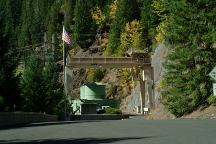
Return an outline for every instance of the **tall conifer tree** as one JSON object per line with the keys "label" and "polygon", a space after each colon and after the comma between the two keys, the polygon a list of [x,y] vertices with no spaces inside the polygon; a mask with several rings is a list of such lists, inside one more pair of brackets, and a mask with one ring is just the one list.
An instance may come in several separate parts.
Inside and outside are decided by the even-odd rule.
{"label": "tall conifer tree", "polygon": [[96,34],[96,25],[92,18],[91,13],[91,11],[94,7],[95,6],[95,2],[94,1],[84,0],[77,0],[75,10],[75,17],[74,34],[74,38],[77,43],[80,44],[82,48],[88,48],[93,42],[94,38]]}
{"label": "tall conifer tree", "polygon": [[168,56],[167,62],[165,65],[166,71],[164,79],[164,90],[163,97],[170,111],[176,115],[180,116],[195,109],[199,106],[207,103],[207,98],[212,94],[212,88],[211,81],[208,74],[215,65],[216,58],[215,55],[215,50],[211,47],[216,40],[215,33],[216,35],[215,29],[216,21],[211,18],[215,16],[215,1],[176,1],[166,1],[165,9],[169,11],[168,16],[166,13],[166,25],[164,28],[164,32],[167,43],[171,44],[170,48],[170,52]]}
{"label": "tall conifer tree", "polygon": [[133,1],[129,0],[121,0],[117,1],[117,10],[115,18],[111,26],[109,37],[109,42],[108,46],[106,50],[106,54],[109,55],[114,54],[119,45],[120,39],[120,34],[126,23],[127,22],[129,22],[135,19],[140,19],[138,3],[137,0]]}
{"label": "tall conifer tree", "polygon": [[18,57],[16,52],[15,54],[15,48],[17,40],[16,25],[17,27],[18,23],[20,8],[19,10],[20,2],[18,1],[7,0],[4,0],[0,1],[0,22],[1,20],[0,27],[0,79],[0,96],[2,100],[2,103],[0,107],[0,111],[11,111],[14,109],[14,105],[18,106],[20,101],[18,85],[19,77],[15,75],[15,70],[18,63]]}

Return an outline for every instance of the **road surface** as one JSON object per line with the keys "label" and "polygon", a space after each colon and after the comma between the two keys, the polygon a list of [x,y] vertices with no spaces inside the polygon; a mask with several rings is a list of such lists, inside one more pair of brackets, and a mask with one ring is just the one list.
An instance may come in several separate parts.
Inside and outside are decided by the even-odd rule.
{"label": "road surface", "polygon": [[149,121],[145,120],[141,117],[135,117],[133,118],[124,120],[100,121],[81,121],[73,122],[51,123],[47,123],[36,125],[29,126],[25,127],[5,129],[0,130],[0,143],[3,144],[40,144],[38,143],[47,144],[112,144],[177,144],[216,144],[216,120],[163,120]]}

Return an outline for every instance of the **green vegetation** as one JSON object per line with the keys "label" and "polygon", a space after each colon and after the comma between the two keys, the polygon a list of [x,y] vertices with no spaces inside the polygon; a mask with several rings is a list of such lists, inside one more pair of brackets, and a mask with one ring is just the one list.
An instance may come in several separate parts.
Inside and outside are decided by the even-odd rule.
{"label": "green vegetation", "polygon": [[92,1],[86,0],[78,0],[75,7],[75,16],[74,33],[74,37],[75,41],[79,43],[83,48],[87,48],[93,43],[93,39],[96,34],[96,25],[93,20],[92,18],[91,11],[92,10],[94,6],[95,0],[90,0]]}
{"label": "green vegetation", "polygon": [[48,60],[48,62],[44,65],[42,60],[39,57],[31,56],[26,64],[23,75],[21,79],[20,88],[21,86],[21,94],[23,98],[23,110],[26,111],[39,112],[43,112],[55,114],[58,113],[58,106],[63,98],[63,86],[58,82],[57,68],[55,64],[51,58]]}
{"label": "green vegetation", "polygon": [[106,71],[105,69],[89,69],[89,70],[87,74],[87,78],[88,82],[99,82],[104,78]]}
{"label": "green vegetation", "polygon": [[109,35],[109,42],[108,46],[106,50],[106,55],[111,55],[116,53],[118,46],[119,48],[120,42],[120,35],[123,28],[126,23],[139,18],[139,12],[138,3],[137,1],[125,0],[118,0],[117,3],[117,9],[115,15],[115,17],[112,23],[111,22],[111,27]]}
{"label": "green vegetation", "polygon": [[106,108],[105,110],[105,114],[122,114],[122,111],[120,109],[112,108]]}
{"label": "green vegetation", "polygon": [[213,44],[216,40],[215,34],[216,36],[215,26],[216,22],[213,18],[216,14],[214,5],[216,4],[216,1],[179,1],[175,0],[171,2],[164,0],[160,6],[161,7],[156,7],[158,13],[163,21],[161,23],[158,28],[159,31],[166,42],[169,46],[170,52],[168,56],[165,64],[166,72],[164,77],[165,87],[164,85],[163,99],[165,99],[165,104],[168,106],[169,110],[177,116],[180,116],[184,114],[192,111],[201,105],[207,103],[207,99],[212,93],[212,82],[208,74],[215,65],[216,64],[215,49],[211,48]]}
{"label": "green vegetation", "polygon": [[215,106],[216,102],[216,97],[212,95],[207,99],[207,100],[209,104],[214,104]]}
{"label": "green vegetation", "polygon": [[107,96],[114,97],[116,95],[117,91],[117,85],[116,85],[113,83],[111,83],[108,88],[107,93],[106,91]]}
{"label": "green vegetation", "polygon": [[[0,0],[0,43],[1,41],[0,50],[0,92],[1,98],[0,111],[13,111],[16,105],[16,110],[33,111],[41,111],[55,114],[56,110],[50,110],[47,103],[51,106],[56,109],[56,103],[51,102],[51,103],[46,100],[40,101],[46,98],[45,90],[47,93],[47,89],[51,89],[56,92],[57,89],[63,89],[58,85],[47,86],[44,79],[43,72],[44,66],[40,60],[33,56],[29,59],[27,59],[32,52],[28,47],[24,47],[22,51],[19,49],[24,46],[33,45],[43,42],[44,31],[51,35],[52,34],[59,33],[60,31],[62,20],[63,19],[59,20],[61,17],[59,13],[59,8],[57,11],[56,7],[62,4],[54,0],[47,1],[39,0],[16,0],[18,1],[10,0]],[[25,64],[23,76],[20,72],[20,68],[19,61],[20,63],[20,58],[25,58]],[[57,54],[56,56],[57,60],[62,57],[59,51],[58,40],[56,40],[56,50]],[[53,69],[57,75],[58,75],[58,71],[55,69]],[[58,76],[55,76],[55,80],[58,80]],[[48,88],[42,88],[46,85]],[[62,93],[57,95],[61,97]],[[59,101],[59,98],[57,97],[56,101]],[[56,94],[52,93],[55,98]],[[55,11],[53,10],[55,7]],[[54,104],[55,106],[51,105]]]}
{"label": "green vegetation", "polygon": [[[56,62],[62,59],[61,31],[63,23],[73,37],[74,43],[79,45],[82,48],[89,48],[94,41],[97,33],[101,34],[108,33],[108,43],[105,47],[104,55],[118,56],[123,55],[129,48],[143,50],[150,54],[153,48],[159,43],[164,43],[169,49],[167,60],[164,65],[165,70],[165,74],[161,83],[163,90],[161,100],[175,116],[181,116],[194,110],[201,105],[215,103],[215,99],[212,95],[212,82],[208,75],[211,70],[216,64],[215,48],[216,36],[216,32],[215,28],[216,22],[215,18],[216,16],[215,1],[209,0],[202,1],[180,0],[108,0],[104,1],[100,0],[18,0],[0,0],[0,67],[0,111],[12,111],[15,104],[18,110],[43,111],[50,113],[55,113],[62,97],[62,85],[58,83],[59,73],[53,61],[47,62],[47,65],[43,64],[38,58],[34,56],[27,60],[23,73],[18,73],[20,59],[26,56],[22,53],[18,52],[17,48],[23,47],[23,51],[28,49],[23,46],[34,45],[43,42],[44,31],[48,36],[48,42],[50,42],[52,33],[56,36],[55,43],[56,53],[55,58]],[[98,69],[94,71],[90,70],[87,77],[89,81],[99,81],[104,77],[105,71]],[[56,97],[56,101],[54,103],[51,96]],[[115,88],[112,89],[114,94]]]}
{"label": "green vegetation", "polygon": [[13,41],[16,41],[17,37],[18,34],[16,33],[17,29],[16,30],[16,25],[18,25],[18,16],[20,12],[20,11],[16,6],[20,6],[20,2],[16,1],[15,2],[9,1],[5,0],[7,1],[0,1],[0,92],[1,100],[0,111],[12,111],[13,109],[13,105],[19,105],[21,99],[19,93],[18,82],[19,84],[19,75],[15,75],[15,71],[18,64],[18,53],[13,53],[15,45],[17,44]]}

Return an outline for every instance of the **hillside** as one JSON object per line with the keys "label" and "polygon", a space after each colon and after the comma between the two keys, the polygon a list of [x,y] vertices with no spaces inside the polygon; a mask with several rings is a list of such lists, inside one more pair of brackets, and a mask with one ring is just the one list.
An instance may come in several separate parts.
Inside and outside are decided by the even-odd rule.
{"label": "hillside", "polygon": [[[0,0],[0,65],[0,111],[31,111],[53,113],[58,113],[63,110],[65,106],[70,110],[70,100],[64,101],[65,92],[62,75],[64,69],[61,64],[63,58],[63,54],[71,53],[77,56],[125,56],[126,51],[131,50],[144,51],[146,55],[151,56],[154,69],[154,81],[148,81],[149,85],[148,89],[154,89],[154,92],[148,94],[147,107],[154,105],[155,106],[162,104],[166,107],[168,111],[177,117],[190,113],[198,109],[202,106],[208,106],[216,103],[216,98],[213,94],[212,85],[213,81],[208,74],[216,66],[216,32],[215,28],[216,22],[216,12],[215,8],[216,2],[211,0],[201,1],[175,0],[108,0],[104,1],[98,0],[51,0],[47,1],[43,0]],[[70,85],[74,91],[68,91],[69,95],[73,97],[79,97],[79,91],[78,87],[83,84],[94,81],[98,81],[107,85],[107,98],[113,99],[114,98],[122,101],[121,108],[128,112],[137,110],[133,107],[138,104],[140,88],[137,82],[131,80],[132,75],[130,69],[97,69],[82,70],[77,69],[72,72],[74,80]],[[63,43],[62,38],[62,29],[63,25],[67,33],[71,43]],[[66,50],[63,52],[63,45]]]}
{"label": "hillside", "polygon": [[159,106],[150,113],[149,115],[145,116],[145,119],[150,120],[159,120],[176,119],[216,119],[216,106],[214,105],[207,107],[209,106],[201,106],[199,109],[192,112],[188,114],[186,114],[181,117],[177,118],[169,112],[168,111],[163,105],[161,105]]}

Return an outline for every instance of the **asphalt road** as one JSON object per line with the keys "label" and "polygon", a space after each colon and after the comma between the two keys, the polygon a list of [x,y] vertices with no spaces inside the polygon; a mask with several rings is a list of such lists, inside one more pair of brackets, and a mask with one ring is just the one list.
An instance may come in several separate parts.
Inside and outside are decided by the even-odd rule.
{"label": "asphalt road", "polygon": [[0,130],[0,144],[36,144],[40,143],[45,144],[106,144],[112,143],[117,144],[216,144],[216,120],[175,120],[153,121],[149,121],[145,120],[141,117],[134,117],[134,118],[125,120],[109,121],[88,121],[56,123],[47,123],[25,127],[6,129]]}

